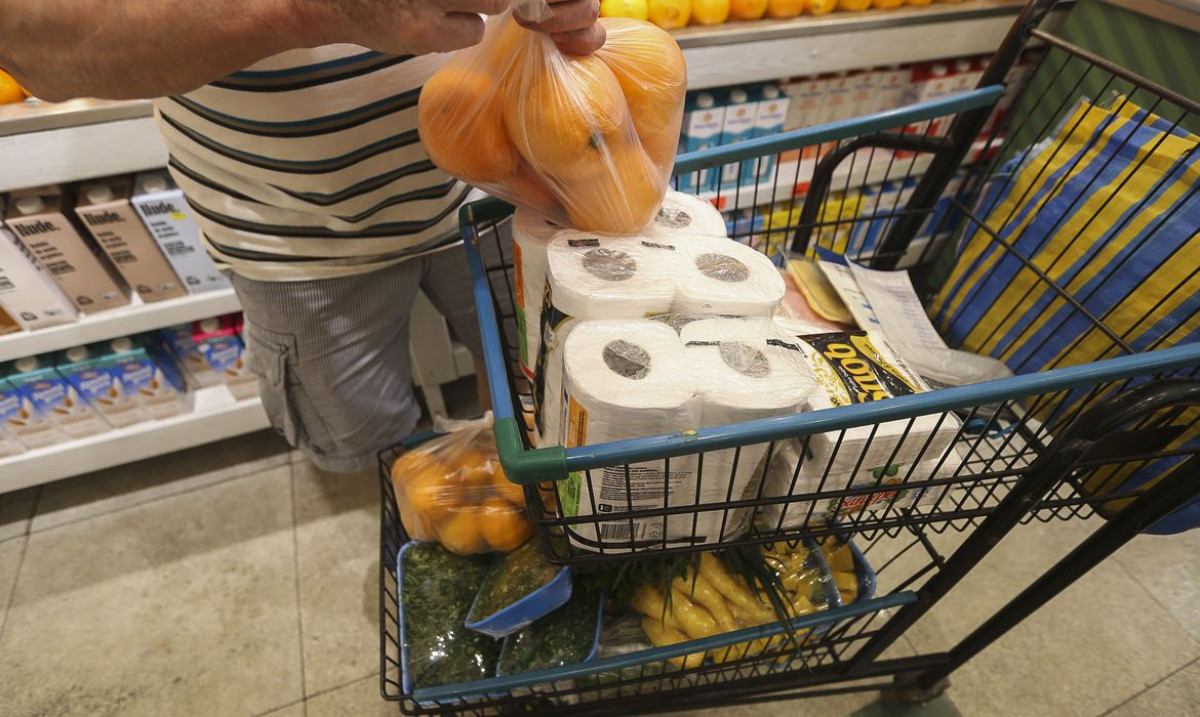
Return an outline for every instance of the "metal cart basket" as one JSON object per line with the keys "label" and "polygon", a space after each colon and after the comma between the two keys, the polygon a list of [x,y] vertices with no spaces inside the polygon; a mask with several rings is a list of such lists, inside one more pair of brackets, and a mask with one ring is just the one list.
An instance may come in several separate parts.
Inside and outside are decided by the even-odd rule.
{"label": "metal cart basket", "polygon": [[[518,359],[516,289],[509,228],[512,208],[493,199],[471,204],[461,212],[484,339],[499,454],[509,479],[523,485],[530,514],[552,562],[580,564],[839,535],[853,535],[881,579],[879,596],[797,619],[795,627],[822,629],[802,645],[787,641],[759,654],[735,653],[747,640],[785,632],[777,624],[560,669],[402,693],[400,687],[395,568],[403,536],[389,476],[397,451],[382,456],[382,692],[410,714],[459,714],[556,709],[574,713],[632,713],[891,687],[927,695],[951,672],[1143,529],[1187,527],[1187,506],[1200,495],[1200,238],[1200,223],[1190,224],[1200,181],[1193,181],[1200,104],[1036,27],[1055,3],[1031,0],[973,92],[685,156],[675,166],[679,178],[732,167],[759,182],[700,194],[731,215],[731,237],[776,257],[839,256],[878,269],[906,268],[950,345],[1005,359],[1014,377],[802,414],[577,448],[533,448],[526,430],[533,404]],[[1104,517],[1104,526],[965,640],[945,653],[881,660],[885,650],[979,563],[1000,539],[1020,523],[1094,516]],[[869,444],[884,423],[923,440],[916,459],[873,485],[825,473],[804,485],[798,466],[788,495],[764,495],[764,487],[734,495],[732,473],[745,446],[765,446],[762,472],[787,442],[798,441],[802,455],[817,434],[840,448],[851,430],[867,426]],[[567,516],[554,499],[557,483],[571,476],[585,484],[629,471],[628,465],[695,459],[698,473],[717,450],[735,452],[728,495],[714,503],[663,498],[662,507]],[[1033,39],[1040,46],[1037,72],[1021,96],[1004,95],[1004,80]],[[1079,262],[1098,260],[1110,273],[1136,265],[1146,281],[1125,284],[1115,273],[1090,282]],[[678,670],[669,658],[719,649],[736,651],[715,664]],[[720,526],[717,532],[668,539],[667,520]],[[930,538],[949,529],[967,534],[957,549],[944,556]],[[934,433],[952,433],[951,451],[933,446]],[[1169,233],[1179,246],[1159,251]]]}

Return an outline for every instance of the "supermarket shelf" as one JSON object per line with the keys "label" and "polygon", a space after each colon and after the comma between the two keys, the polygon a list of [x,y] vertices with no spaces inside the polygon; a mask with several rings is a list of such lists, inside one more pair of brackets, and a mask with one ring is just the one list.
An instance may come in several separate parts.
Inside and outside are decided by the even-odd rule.
{"label": "supermarket shelf", "polygon": [[154,126],[151,104],[145,101],[115,102],[91,100],[76,100],[59,104],[31,101],[14,105],[0,106],[0,157],[5,158],[0,171],[0,191],[146,170],[165,166],[167,161],[166,149]]}
{"label": "supermarket shelf", "polygon": [[[819,17],[803,16],[794,19],[731,23],[713,27],[691,27],[673,31],[687,59],[690,89],[697,89],[798,76],[991,53],[998,46],[1024,2],[1019,0],[974,0],[964,3],[850,13],[835,13]],[[1064,15],[1058,11],[1046,21],[1053,27]]]}
{"label": "supermarket shelf", "polygon": [[81,439],[36,450],[0,460],[0,494],[89,472],[149,458],[267,428],[269,423],[259,399],[236,401],[223,385],[196,391],[194,412],[164,420],[147,422]]}
{"label": "supermarket shelf", "polygon": [[[1018,0],[973,0],[961,3],[777,20],[731,23],[714,27],[688,27],[674,32],[689,64],[689,87],[697,89],[796,76],[988,53],[998,45],[1023,3]],[[155,128],[150,102],[78,100],[60,104],[30,102],[0,107],[0,156],[5,160],[0,170],[0,191],[163,167],[168,159],[165,147]]]}
{"label": "supermarket shelf", "polygon": [[78,322],[34,331],[25,331],[0,337],[0,362],[66,348],[95,341],[129,335],[205,318],[240,311],[240,306],[232,289],[225,289],[148,304],[138,304],[82,317]]}

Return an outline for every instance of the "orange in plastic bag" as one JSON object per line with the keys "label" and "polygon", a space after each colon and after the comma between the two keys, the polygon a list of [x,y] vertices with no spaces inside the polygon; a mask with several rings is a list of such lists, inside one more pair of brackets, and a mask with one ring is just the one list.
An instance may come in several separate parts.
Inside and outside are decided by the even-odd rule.
{"label": "orange in plastic bag", "polygon": [[462,555],[491,551],[510,552],[525,542],[534,531],[526,515],[523,489],[507,480],[498,460],[489,418],[480,421],[448,422],[453,430],[400,456],[392,467],[392,476],[401,521],[410,537],[417,540],[437,541],[449,551]]}
{"label": "orange in plastic bag", "polygon": [[608,35],[605,46],[589,57],[563,55],[548,36],[521,28],[507,12],[489,19],[482,43],[459,53],[432,77],[420,96],[419,132],[430,157],[444,171],[553,222],[587,231],[626,234],[636,232],[651,221],[667,189],[677,146],[686,88],[686,68],[681,51],[671,36],[649,23],[626,18],[601,18]]}

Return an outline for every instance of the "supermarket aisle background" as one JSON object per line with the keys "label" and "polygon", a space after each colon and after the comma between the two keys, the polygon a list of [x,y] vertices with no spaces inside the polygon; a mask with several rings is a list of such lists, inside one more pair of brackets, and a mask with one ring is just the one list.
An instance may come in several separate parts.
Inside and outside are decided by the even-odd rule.
{"label": "supermarket aisle background", "polygon": [[[396,706],[379,699],[377,638],[378,487],[373,471],[352,476],[325,476],[268,431],[226,442],[0,497],[0,716],[167,715],[315,717],[397,715]],[[885,709],[870,693],[716,710],[702,714],[743,717],[794,714],[836,717],[890,715],[1013,717],[1049,715],[1136,717],[1193,713],[1200,696],[1200,579],[1194,572],[1200,531],[1172,538],[1141,538],[955,675],[947,698],[913,710]],[[1087,525],[1027,525],[1003,544],[940,608],[919,625],[898,651],[947,646],[1086,534]]]}

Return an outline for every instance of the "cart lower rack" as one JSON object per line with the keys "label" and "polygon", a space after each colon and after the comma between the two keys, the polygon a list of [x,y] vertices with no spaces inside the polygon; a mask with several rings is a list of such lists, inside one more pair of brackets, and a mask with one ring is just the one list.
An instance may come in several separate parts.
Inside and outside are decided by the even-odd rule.
{"label": "cart lower rack", "polygon": [[[879,578],[878,595],[799,618],[807,639],[786,641],[758,654],[737,650],[749,640],[786,632],[777,624],[557,669],[406,692],[401,688],[396,559],[405,538],[389,477],[396,452],[382,456],[381,669],[383,694],[409,714],[482,714],[552,710],[576,714],[638,713],[886,688],[921,698],[937,692],[949,674],[1143,530],[1171,532],[1195,526],[1200,484],[1200,201],[1200,105],[1036,26],[1055,3],[1031,0],[975,91],[955,97],[681,157],[675,172],[696,187],[702,174],[733,167],[758,183],[700,193],[732,216],[730,236],[779,260],[832,255],[876,269],[906,268],[948,345],[1001,359],[1013,377],[820,411],[581,447],[534,446],[525,426],[532,420],[531,387],[519,363],[518,265],[511,250],[511,207],[489,199],[462,210],[484,340],[500,456],[509,479],[524,486],[528,508],[549,560],[576,565],[849,535]],[[883,658],[888,648],[975,568],[1000,540],[1023,523],[1095,516],[1103,526],[965,639],[941,652],[900,659]],[[630,491],[630,465],[650,463],[669,475],[671,462],[692,461],[698,479],[729,482],[722,501],[680,500],[664,488],[657,505],[572,514],[556,499],[565,480],[594,489],[605,476]],[[803,473],[801,460],[782,494],[764,489],[773,457],[789,449],[804,457],[817,439],[850,456],[855,471]],[[1004,76],[1032,36],[1046,48],[1029,89],[997,111]],[[882,443],[885,430],[894,452],[906,444],[912,459],[870,481],[857,480],[865,447]],[[734,493],[734,475],[741,455],[762,455],[753,489]],[[724,650],[724,659],[682,669],[671,657]],[[735,456],[727,474],[705,475],[721,451]],[[964,533],[955,550],[940,550],[938,533]]]}

